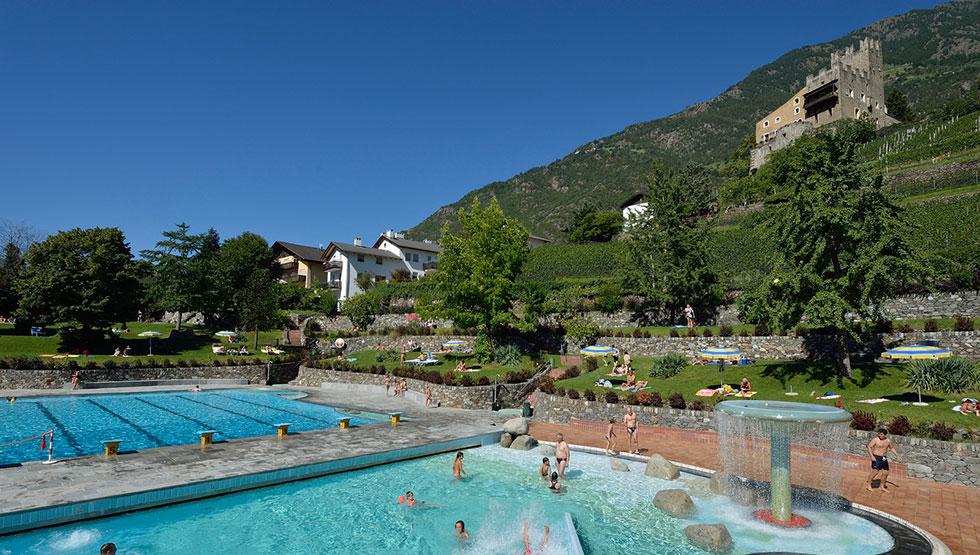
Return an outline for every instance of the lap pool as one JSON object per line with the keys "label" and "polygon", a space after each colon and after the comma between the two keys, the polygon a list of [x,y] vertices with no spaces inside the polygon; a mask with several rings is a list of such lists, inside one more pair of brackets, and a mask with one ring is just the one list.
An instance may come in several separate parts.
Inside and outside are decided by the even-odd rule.
{"label": "lap pool", "polygon": [[[366,415],[352,416],[332,407],[290,399],[291,391],[235,390],[209,390],[200,392],[177,392],[79,395],[19,398],[16,402],[0,404],[0,446],[53,429],[55,434],[54,457],[59,459],[98,454],[102,449],[101,440],[122,439],[122,451],[195,443],[201,430],[216,430],[215,440],[222,440],[275,434],[275,424],[290,423],[290,431],[306,431],[339,426],[340,418],[351,417],[351,425],[362,425],[378,421]],[[0,465],[47,459],[47,451],[39,450],[40,440],[0,448]]]}
{"label": "lap pool", "polygon": [[[40,553],[51,554],[97,553],[100,543],[113,541],[121,554],[206,553],[346,554],[403,553],[513,554],[523,552],[521,533],[523,521],[530,522],[532,542],[539,543],[545,523],[553,529],[545,553],[569,553],[572,544],[563,515],[571,514],[585,553],[684,555],[704,553],[687,544],[682,528],[691,523],[725,523],[734,538],[736,554],[779,551],[805,553],[870,555],[891,550],[894,541],[883,528],[849,513],[804,510],[814,525],[804,530],[782,530],[756,522],[749,509],[708,493],[706,478],[683,474],[680,480],[667,482],[645,476],[643,463],[626,462],[631,472],[613,472],[606,457],[574,452],[566,493],[553,495],[536,475],[542,456],[538,451],[521,452],[492,446],[465,451],[464,467],[471,477],[461,481],[451,478],[452,453],[439,455],[171,506],[0,537],[0,554]],[[692,495],[699,510],[689,520],[671,519],[652,506],[654,493],[664,488],[682,488]],[[453,530],[455,520],[464,520],[473,537],[465,545],[456,541]],[[406,490],[414,490],[417,499],[428,505],[409,508],[396,502]]]}

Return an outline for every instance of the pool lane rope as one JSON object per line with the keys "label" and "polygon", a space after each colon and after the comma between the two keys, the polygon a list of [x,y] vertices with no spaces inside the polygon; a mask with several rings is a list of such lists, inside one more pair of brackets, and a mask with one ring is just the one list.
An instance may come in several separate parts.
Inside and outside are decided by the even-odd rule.
{"label": "pool lane rope", "polygon": [[39,439],[41,440],[40,449],[42,450],[48,450],[48,459],[45,463],[50,463],[54,462],[53,457],[54,429],[50,429],[42,433],[28,438],[6,443],[0,445],[0,449],[7,447],[21,444]]}

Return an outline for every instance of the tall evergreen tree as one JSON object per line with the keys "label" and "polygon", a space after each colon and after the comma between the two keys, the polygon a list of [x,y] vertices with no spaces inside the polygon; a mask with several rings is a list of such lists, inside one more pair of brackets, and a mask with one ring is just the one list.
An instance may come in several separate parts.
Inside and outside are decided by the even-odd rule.
{"label": "tall evergreen tree", "polygon": [[0,262],[0,315],[9,317],[13,315],[19,303],[19,297],[15,285],[24,268],[24,262],[20,248],[13,242],[8,242],[4,249],[3,258]]}
{"label": "tall evergreen tree", "polygon": [[148,288],[148,298],[165,311],[177,312],[176,330],[181,328],[183,314],[192,311],[199,306],[201,294],[201,281],[199,272],[194,260],[204,245],[204,235],[195,235],[190,233],[190,227],[184,223],[180,223],[175,230],[163,232],[164,239],[156,243],[156,249],[141,250],[141,256],[154,265],[154,272]]}
{"label": "tall evergreen tree", "polygon": [[808,326],[822,329],[836,336],[838,361],[844,373],[850,375],[851,369],[849,351],[850,340],[861,340],[852,323],[855,318],[873,320],[881,318],[880,305],[895,293],[897,284],[921,281],[926,271],[908,240],[910,228],[901,208],[883,193],[881,176],[866,178],[854,160],[855,142],[840,134],[823,133],[798,140],[794,147],[798,154],[776,184],[788,192],[788,201],[774,207],[771,225],[776,239],[777,255],[772,273],[759,287],[742,296],[740,303],[744,319],[768,324],[771,328],[788,329],[805,320]]}

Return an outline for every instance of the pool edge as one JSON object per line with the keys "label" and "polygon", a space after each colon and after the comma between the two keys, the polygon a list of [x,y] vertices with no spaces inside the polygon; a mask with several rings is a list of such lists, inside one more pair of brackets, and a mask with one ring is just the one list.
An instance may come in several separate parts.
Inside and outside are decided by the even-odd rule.
{"label": "pool edge", "polygon": [[494,431],[462,438],[457,438],[411,447],[323,461],[235,476],[200,481],[179,485],[44,507],[0,514],[0,536],[4,536],[79,521],[111,516],[122,513],[153,508],[323,476],[434,455],[466,448],[481,447],[498,443],[501,431]]}

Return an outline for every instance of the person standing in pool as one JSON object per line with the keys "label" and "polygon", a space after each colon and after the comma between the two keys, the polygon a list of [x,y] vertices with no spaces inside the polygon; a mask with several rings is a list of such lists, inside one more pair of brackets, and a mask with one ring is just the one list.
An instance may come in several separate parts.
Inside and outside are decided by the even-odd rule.
{"label": "person standing in pool", "polygon": [[452,468],[453,476],[457,479],[462,479],[465,473],[462,462],[465,454],[461,451],[456,453],[456,457],[453,463]]}
{"label": "person standing in pool", "polygon": [[115,544],[111,542],[103,544],[100,548],[100,555],[116,555],[117,549]]}
{"label": "person standing in pool", "polygon": [[898,455],[893,443],[887,437],[887,432],[884,428],[880,428],[877,433],[877,436],[870,441],[867,447],[869,455],[871,456],[871,470],[867,478],[866,489],[873,492],[872,482],[876,476],[880,474],[880,490],[885,493],[891,493],[887,486],[887,481],[889,473],[889,465],[887,454],[890,449],[897,459]]}
{"label": "person standing in pool", "polygon": [[556,460],[557,470],[560,477],[564,479],[564,471],[568,468],[570,451],[562,433],[557,433]]}
{"label": "person standing in pool", "polygon": [[625,415],[624,416],[624,423],[628,438],[628,452],[634,454],[638,454],[638,428],[637,417],[631,406],[627,406]]}
{"label": "person standing in pool", "polygon": [[539,469],[539,474],[542,479],[548,479],[551,473],[550,459],[547,457],[542,458],[542,463]]}
{"label": "person standing in pool", "polygon": [[431,387],[427,385],[425,389],[425,398],[424,403],[426,407],[430,407],[432,402],[432,392]]}
{"label": "person standing in pool", "polygon": [[391,374],[386,374],[386,376],[384,382],[386,397],[390,396],[389,395],[392,384],[392,378]]}

